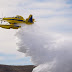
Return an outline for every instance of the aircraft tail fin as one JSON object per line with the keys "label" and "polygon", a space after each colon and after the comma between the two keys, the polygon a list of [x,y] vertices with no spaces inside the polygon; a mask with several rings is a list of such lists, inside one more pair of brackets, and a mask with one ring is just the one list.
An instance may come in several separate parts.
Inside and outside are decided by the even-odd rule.
{"label": "aircraft tail fin", "polygon": [[34,17],[30,14],[28,18],[27,17],[26,22],[32,23],[35,22],[35,19],[32,18]]}
{"label": "aircraft tail fin", "polygon": [[33,16],[31,15],[29,15],[28,22],[31,22],[32,24],[33,20]]}

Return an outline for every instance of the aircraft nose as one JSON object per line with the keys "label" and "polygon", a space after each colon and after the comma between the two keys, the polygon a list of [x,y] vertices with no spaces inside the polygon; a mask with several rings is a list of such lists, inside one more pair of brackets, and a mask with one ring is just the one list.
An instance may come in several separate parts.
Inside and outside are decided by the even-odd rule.
{"label": "aircraft nose", "polygon": [[3,20],[6,20],[6,18],[3,18]]}

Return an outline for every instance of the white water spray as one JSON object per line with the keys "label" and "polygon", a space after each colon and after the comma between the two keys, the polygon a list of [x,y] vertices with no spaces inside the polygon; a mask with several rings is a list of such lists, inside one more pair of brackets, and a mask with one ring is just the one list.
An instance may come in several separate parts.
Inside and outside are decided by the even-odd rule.
{"label": "white water spray", "polygon": [[51,33],[46,34],[41,32],[35,24],[33,25],[26,25],[19,30],[16,35],[20,41],[17,42],[18,48],[19,48],[18,51],[25,53],[26,56],[30,56],[31,58],[31,60],[37,67],[33,69],[33,72],[72,72],[72,38],[70,37],[68,37],[56,34],[49,34]]}

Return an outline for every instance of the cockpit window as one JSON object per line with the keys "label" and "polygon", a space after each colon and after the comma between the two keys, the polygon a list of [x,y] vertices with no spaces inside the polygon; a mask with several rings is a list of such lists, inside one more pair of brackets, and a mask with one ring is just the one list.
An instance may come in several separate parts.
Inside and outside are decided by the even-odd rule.
{"label": "cockpit window", "polygon": [[22,17],[17,17],[20,19]]}
{"label": "cockpit window", "polygon": [[17,18],[16,16],[15,18]]}
{"label": "cockpit window", "polygon": [[18,16],[14,18],[20,18],[18,19],[22,18]]}

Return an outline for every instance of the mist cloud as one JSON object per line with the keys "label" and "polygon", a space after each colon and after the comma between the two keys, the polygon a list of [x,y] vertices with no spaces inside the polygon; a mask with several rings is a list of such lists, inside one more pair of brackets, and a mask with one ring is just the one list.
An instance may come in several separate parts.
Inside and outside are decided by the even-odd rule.
{"label": "mist cloud", "polygon": [[26,56],[30,56],[31,57],[31,61],[37,66],[33,71],[34,72],[50,72],[48,71],[53,72],[71,72],[72,70],[72,51],[71,53],[72,49],[72,43],[71,45],[72,41],[72,37],[65,36],[60,34],[49,34],[51,33],[46,34],[42,32],[38,28],[36,25],[30,25],[32,26],[26,25],[20,29],[17,34],[16,34],[20,41],[19,40],[17,44],[19,48],[18,51],[22,52],[26,54]]}

